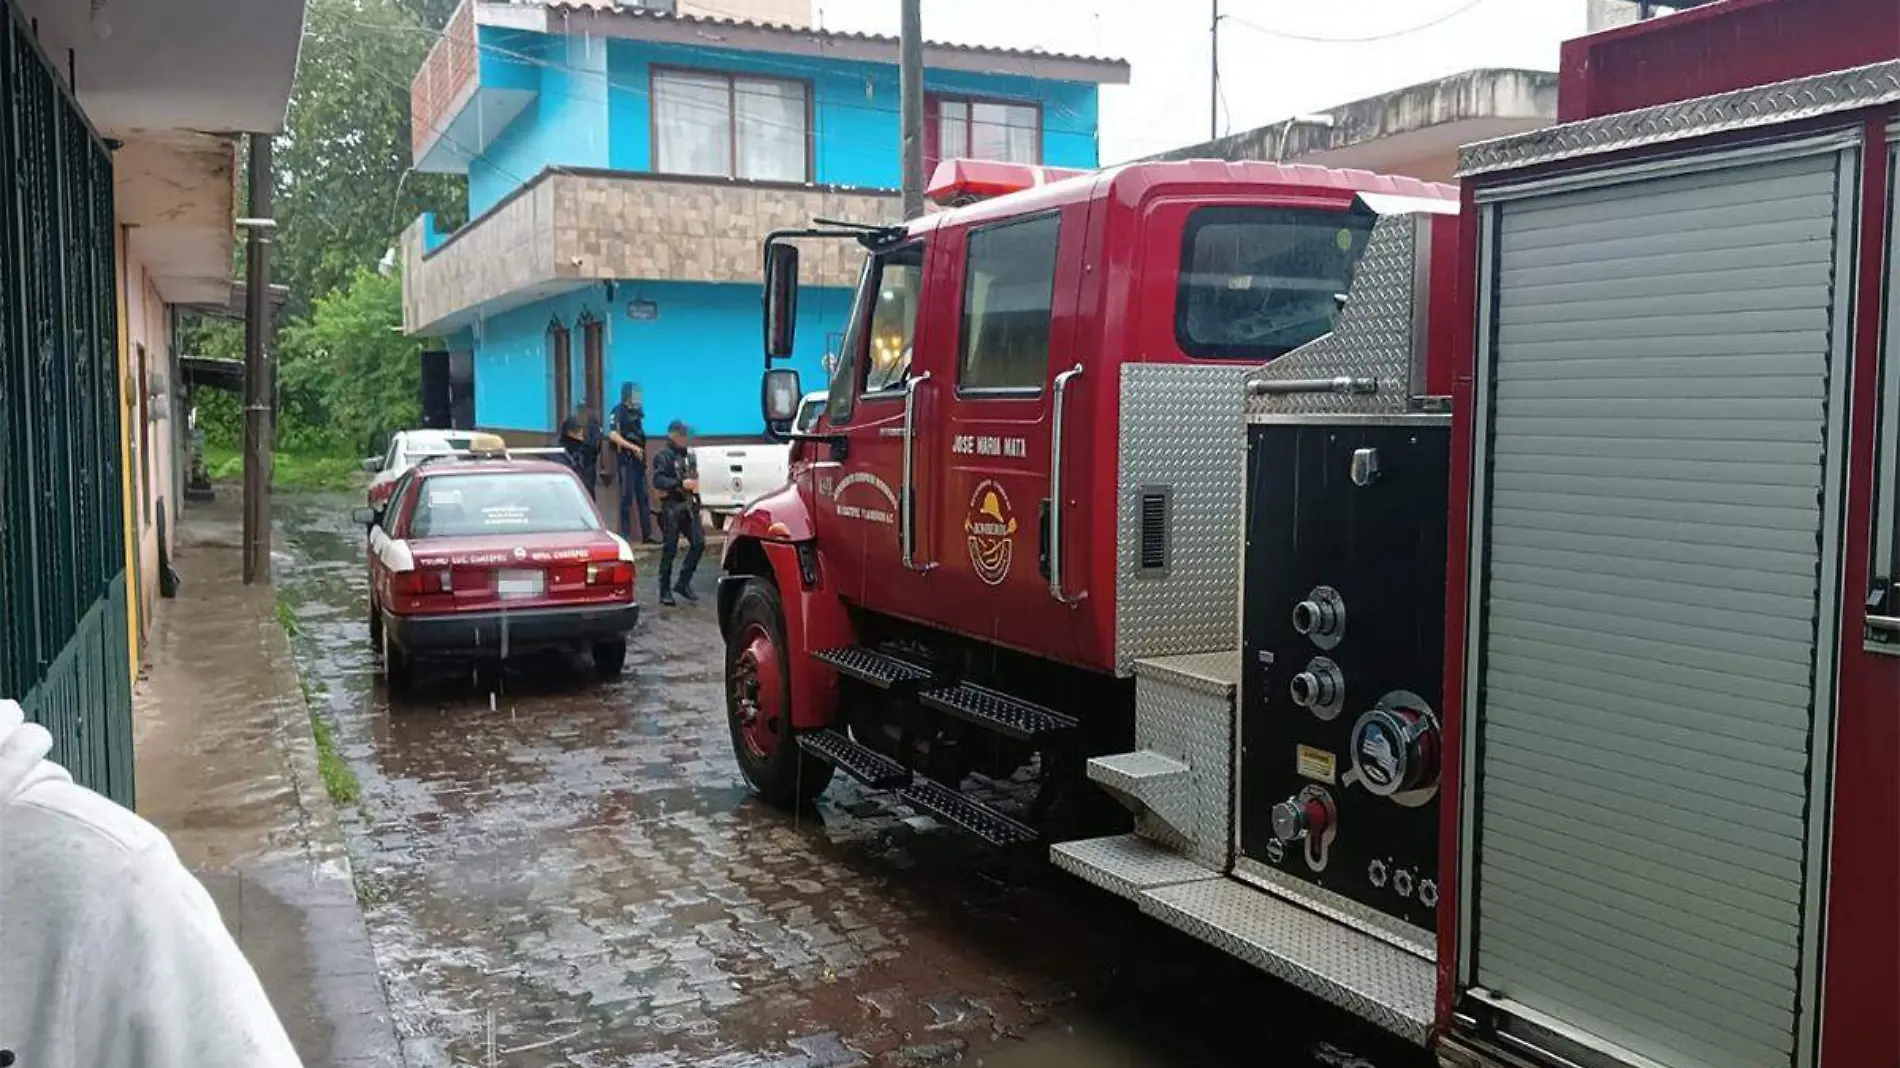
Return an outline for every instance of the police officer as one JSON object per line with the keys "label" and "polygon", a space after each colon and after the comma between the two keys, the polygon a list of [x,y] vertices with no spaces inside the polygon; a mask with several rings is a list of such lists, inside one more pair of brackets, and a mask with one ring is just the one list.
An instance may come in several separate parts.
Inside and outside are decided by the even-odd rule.
{"label": "police officer", "polygon": [[648,498],[646,451],[647,439],[643,423],[643,408],[638,390],[634,383],[626,382],[621,385],[620,402],[609,414],[607,436],[615,451],[615,475],[620,487],[618,514],[620,533],[629,541],[633,540],[632,517],[637,514],[642,543],[656,544]]}
{"label": "police officer", "polygon": [[599,478],[600,434],[599,423],[584,404],[563,421],[557,443],[564,452],[566,461],[583,483],[591,496],[597,496]]}
{"label": "police officer", "polygon": [[[675,420],[669,425],[666,444],[654,459],[652,469],[653,488],[659,494],[662,537],[659,568],[660,604],[670,606],[676,604],[675,594],[691,603],[700,600],[692,588],[692,578],[705,547],[705,539],[699,516],[698,471],[689,447],[690,429],[683,421]],[[673,565],[679,537],[682,533],[688,540],[688,550],[681,567],[678,584],[672,583]]]}

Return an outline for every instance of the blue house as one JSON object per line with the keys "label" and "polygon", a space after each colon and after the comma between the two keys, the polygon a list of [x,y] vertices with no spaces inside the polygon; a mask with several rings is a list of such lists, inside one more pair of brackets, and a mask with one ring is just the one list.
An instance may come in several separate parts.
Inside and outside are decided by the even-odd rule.
{"label": "blue house", "polygon": [[[403,235],[404,325],[409,333],[446,339],[453,366],[472,372],[475,425],[542,439],[575,407],[611,408],[624,381],[639,384],[652,428],[683,417],[706,439],[745,439],[761,434],[756,385],[761,356],[759,244],[768,229],[808,224],[813,217],[883,222],[899,219],[899,94],[896,38],[813,29],[801,0],[720,0],[715,14],[686,0],[614,3],[610,0],[465,1],[416,75],[412,88],[412,141],[418,170],[467,174],[470,222],[449,234],[424,215]],[[1085,169],[1097,166],[1097,87],[1128,80],[1123,62],[1043,52],[934,44],[925,48],[927,156],[989,158]],[[857,268],[855,250],[837,246],[808,252],[796,364],[810,383],[824,382],[824,358],[841,333]]]}

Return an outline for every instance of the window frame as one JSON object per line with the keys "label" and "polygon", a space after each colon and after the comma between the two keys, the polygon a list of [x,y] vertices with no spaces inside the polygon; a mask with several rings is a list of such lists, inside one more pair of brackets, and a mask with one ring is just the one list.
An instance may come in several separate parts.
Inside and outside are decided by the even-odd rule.
{"label": "window frame", "polygon": [[[1046,123],[1045,104],[1039,99],[1025,99],[933,91],[926,94],[926,170],[932,170],[945,159],[978,158],[969,154],[973,130],[973,109],[975,105],[989,105],[1031,108],[1035,113],[1034,139],[1034,159],[1027,161],[996,161],[1001,162],[1024,162],[1028,165],[1044,166]],[[942,150],[942,107],[945,102],[961,104],[972,111],[972,117],[966,120],[965,153],[947,156]]]}
{"label": "window frame", "polygon": [[[718,67],[652,63],[648,70],[647,103],[649,141],[649,172],[656,175],[692,180],[745,182],[765,185],[798,186],[814,184],[816,180],[815,81],[809,77],[780,77]],[[657,83],[667,74],[724,78],[727,92],[727,127],[728,173],[721,175],[666,171],[660,167],[660,131],[657,104]],[[736,84],[738,80],[773,82],[801,86],[804,99],[804,177],[794,180],[745,178],[738,175],[740,165]]]}
{"label": "window frame", "polygon": [[[863,349],[854,378],[853,392],[862,400],[879,400],[902,397],[915,365],[918,325],[923,313],[922,296],[928,259],[928,248],[924,240],[914,239],[894,247],[882,250],[867,257],[867,267],[875,276],[868,275],[862,280],[861,293],[868,295],[860,336],[857,340]],[[876,317],[875,293],[881,291],[882,274],[889,261],[899,254],[915,249],[918,255],[918,289],[911,326],[912,362],[906,365],[903,377],[894,385],[874,390],[867,389],[870,370],[868,355],[870,322]]]}
{"label": "window frame", "polygon": [[[1874,485],[1870,538],[1870,582],[1887,580],[1881,609],[1869,613],[1890,618],[1900,615],[1900,205],[1895,199],[1900,193],[1900,134],[1894,135],[1885,144],[1888,165],[1883,274],[1879,286],[1877,354]],[[1867,642],[1866,649],[1892,655],[1900,652],[1892,646]]]}
{"label": "window frame", "polygon": [[[958,397],[1009,399],[1034,399],[1044,394],[1053,366],[1057,293],[1057,279],[1061,273],[1062,206],[970,227],[963,234],[962,278],[958,300],[958,328],[955,391]],[[974,275],[971,269],[973,238],[1002,229],[1032,224],[1046,219],[1055,219],[1056,231],[1050,274],[1048,347],[1041,377],[1034,386],[970,386],[965,384],[970,342],[970,288]]]}
{"label": "window frame", "polygon": [[1187,331],[1188,303],[1186,281],[1192,273],[1195,240],[1202,228],[1232,222],[1243,216],[1273,213],[1293,219],[1303,217],[1313,222],[1329,216],[1339,221],[1370,218],[1371,224],[1364,229],[1365,241],[1353,263],[1346,285],[1347,290],[1357,276],[1370,242],[1377,217],[1364,214],[1357,208],[1341,210],[1324,207],[1293,205],[1215,203],[1193,207],[1183,219],[1172,294],[1173,304],[1169,318],[1169,327],[1174,344],[1182,355],[1195,360],[1268,363],[1302,346],[1296,346],[1269,356],[1260,352],[1261,346],[1220,345],[1194,339]]}

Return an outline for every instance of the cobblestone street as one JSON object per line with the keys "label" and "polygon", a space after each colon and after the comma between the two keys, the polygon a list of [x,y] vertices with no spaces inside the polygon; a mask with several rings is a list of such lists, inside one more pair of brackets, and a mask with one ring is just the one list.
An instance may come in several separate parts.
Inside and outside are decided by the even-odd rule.
{"label": "cobblestone street", "polygon": [[498,676],[455,670],[425,678],[414,696],[393,709],[376,677],[366,633],[362,543],[342,498],[304,497],[283,502],[278,583],[298,616],[297,657],[363,786],[363,804],[342,816],[376,955],[410,1066],[460,1065],[819,1068],[848,1065],[1317,1065],[1394,1068],[1420,1062],[1417,1054],[1028,857],[1005,858],[840,778],[812,812],[793,818],[750,799],[730,755],[720,678],[721,648],[710,604],[650,614],[633,643],[624,675],[601,682],[581,660],[529,662]]}

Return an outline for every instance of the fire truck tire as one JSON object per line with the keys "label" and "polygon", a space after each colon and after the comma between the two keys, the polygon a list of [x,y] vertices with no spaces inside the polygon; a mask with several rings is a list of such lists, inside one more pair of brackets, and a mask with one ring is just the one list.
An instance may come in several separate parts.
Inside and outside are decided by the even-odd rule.
{"label": "fire truck tire", "polygon": [[791,689],[782,605],[777,589],[766,579],[755,578],[747,581],[735,600],[729,622],[726,661],[728,719],[735,756],[746,779],[763,799],[779,808],[793,809],[822,793],[833,775],[833,766],[806,753],[794,740],[790,718]]}
{"label": "fire truck tire", "polygon": [[609,677],[621,674],[627,654],[627,644],[624,638],[611,641],[596,643],[591,648],[592,661],[598,674]]}

